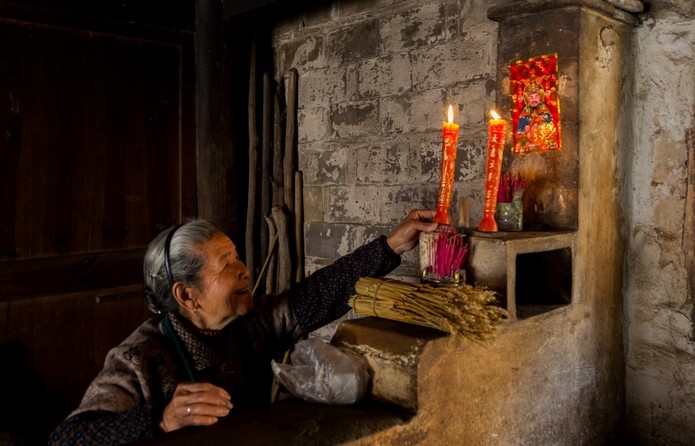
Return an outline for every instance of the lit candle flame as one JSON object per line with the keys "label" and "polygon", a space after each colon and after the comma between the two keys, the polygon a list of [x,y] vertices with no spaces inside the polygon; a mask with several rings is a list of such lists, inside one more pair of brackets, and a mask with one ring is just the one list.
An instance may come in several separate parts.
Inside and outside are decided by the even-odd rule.
{"label": "lit candle flame", "polygon": [[448,121],[449,123],[453,122],[453,109],[452,105],[449,105],[448,112]]}
{"label": "lit candle flame", "polygon": [[491,117],[496,120],[497,120],[501,119],[500,115],[499,115],[493,110],[491,110],[490,113]]}

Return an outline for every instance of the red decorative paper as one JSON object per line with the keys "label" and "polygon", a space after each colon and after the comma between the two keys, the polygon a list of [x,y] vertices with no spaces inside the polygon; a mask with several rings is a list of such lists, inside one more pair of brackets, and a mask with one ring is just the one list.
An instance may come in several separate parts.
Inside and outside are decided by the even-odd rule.
{"label": "red decorative paper", "polygon": [[558,93],[558,79],[557,54],[551,54],[525,60],[520,60],[510,64],[511,98],[513,144],[512,151],[517,154],[561,150],[560,125],[560,107]]}

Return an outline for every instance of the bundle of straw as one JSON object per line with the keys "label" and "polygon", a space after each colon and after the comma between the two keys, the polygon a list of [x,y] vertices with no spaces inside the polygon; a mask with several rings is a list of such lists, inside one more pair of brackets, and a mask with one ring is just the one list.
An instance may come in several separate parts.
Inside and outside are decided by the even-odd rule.
{"label": "bundle of straw", "polygon": [[496,305],[497,301],[493,291],[465,284],[457,285],[435,285],[423,283],[408,283],[389,279],[363,278],[359,279],[355,287],[357,293],[350,299],[349,304],[357,314],[369,315],[433,328],[479,341],[485,340],[493,333],[500,322],[508,317],[507,311]]}

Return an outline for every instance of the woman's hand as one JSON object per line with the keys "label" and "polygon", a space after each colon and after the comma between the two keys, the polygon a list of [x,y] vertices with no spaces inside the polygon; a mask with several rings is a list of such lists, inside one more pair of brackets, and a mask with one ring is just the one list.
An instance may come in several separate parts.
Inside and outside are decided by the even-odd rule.
{"label": "woman's hand", "polygon": [[414,248],[418,242],[420,232],[425,232],[434,231],[439,225],[431,221],[437,213],[433,210],[412,210],[405,219],[387,238],[387,243],[396,254],[401,254]]}
{"label": "woman's hand", "polygon": [[161,431],[168,432],[192,425],[204,426],[211,425],[217,422],[219,418],[227,415],[233,406],[230,395],[223,389],[208,383],[181,383],[177,387],[171,400],[164,410],[160,427]]}

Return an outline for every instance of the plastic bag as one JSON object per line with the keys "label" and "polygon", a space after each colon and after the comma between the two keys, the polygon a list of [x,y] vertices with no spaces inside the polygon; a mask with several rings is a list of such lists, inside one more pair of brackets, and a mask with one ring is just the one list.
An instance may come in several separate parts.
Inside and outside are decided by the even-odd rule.
{"label": "plastic bag", "polygon": [[271,361],[271,366],[276,377],[292,395],[310,402],[339,405],[344,404],[353,404],[362,398],[366,392],[370,376],[366,363],[361,357],[344,352],[333,346],[324,342],[317,338],[311,338],[297,342],[291,356],[291,364],[280,364],[275,361]]}

